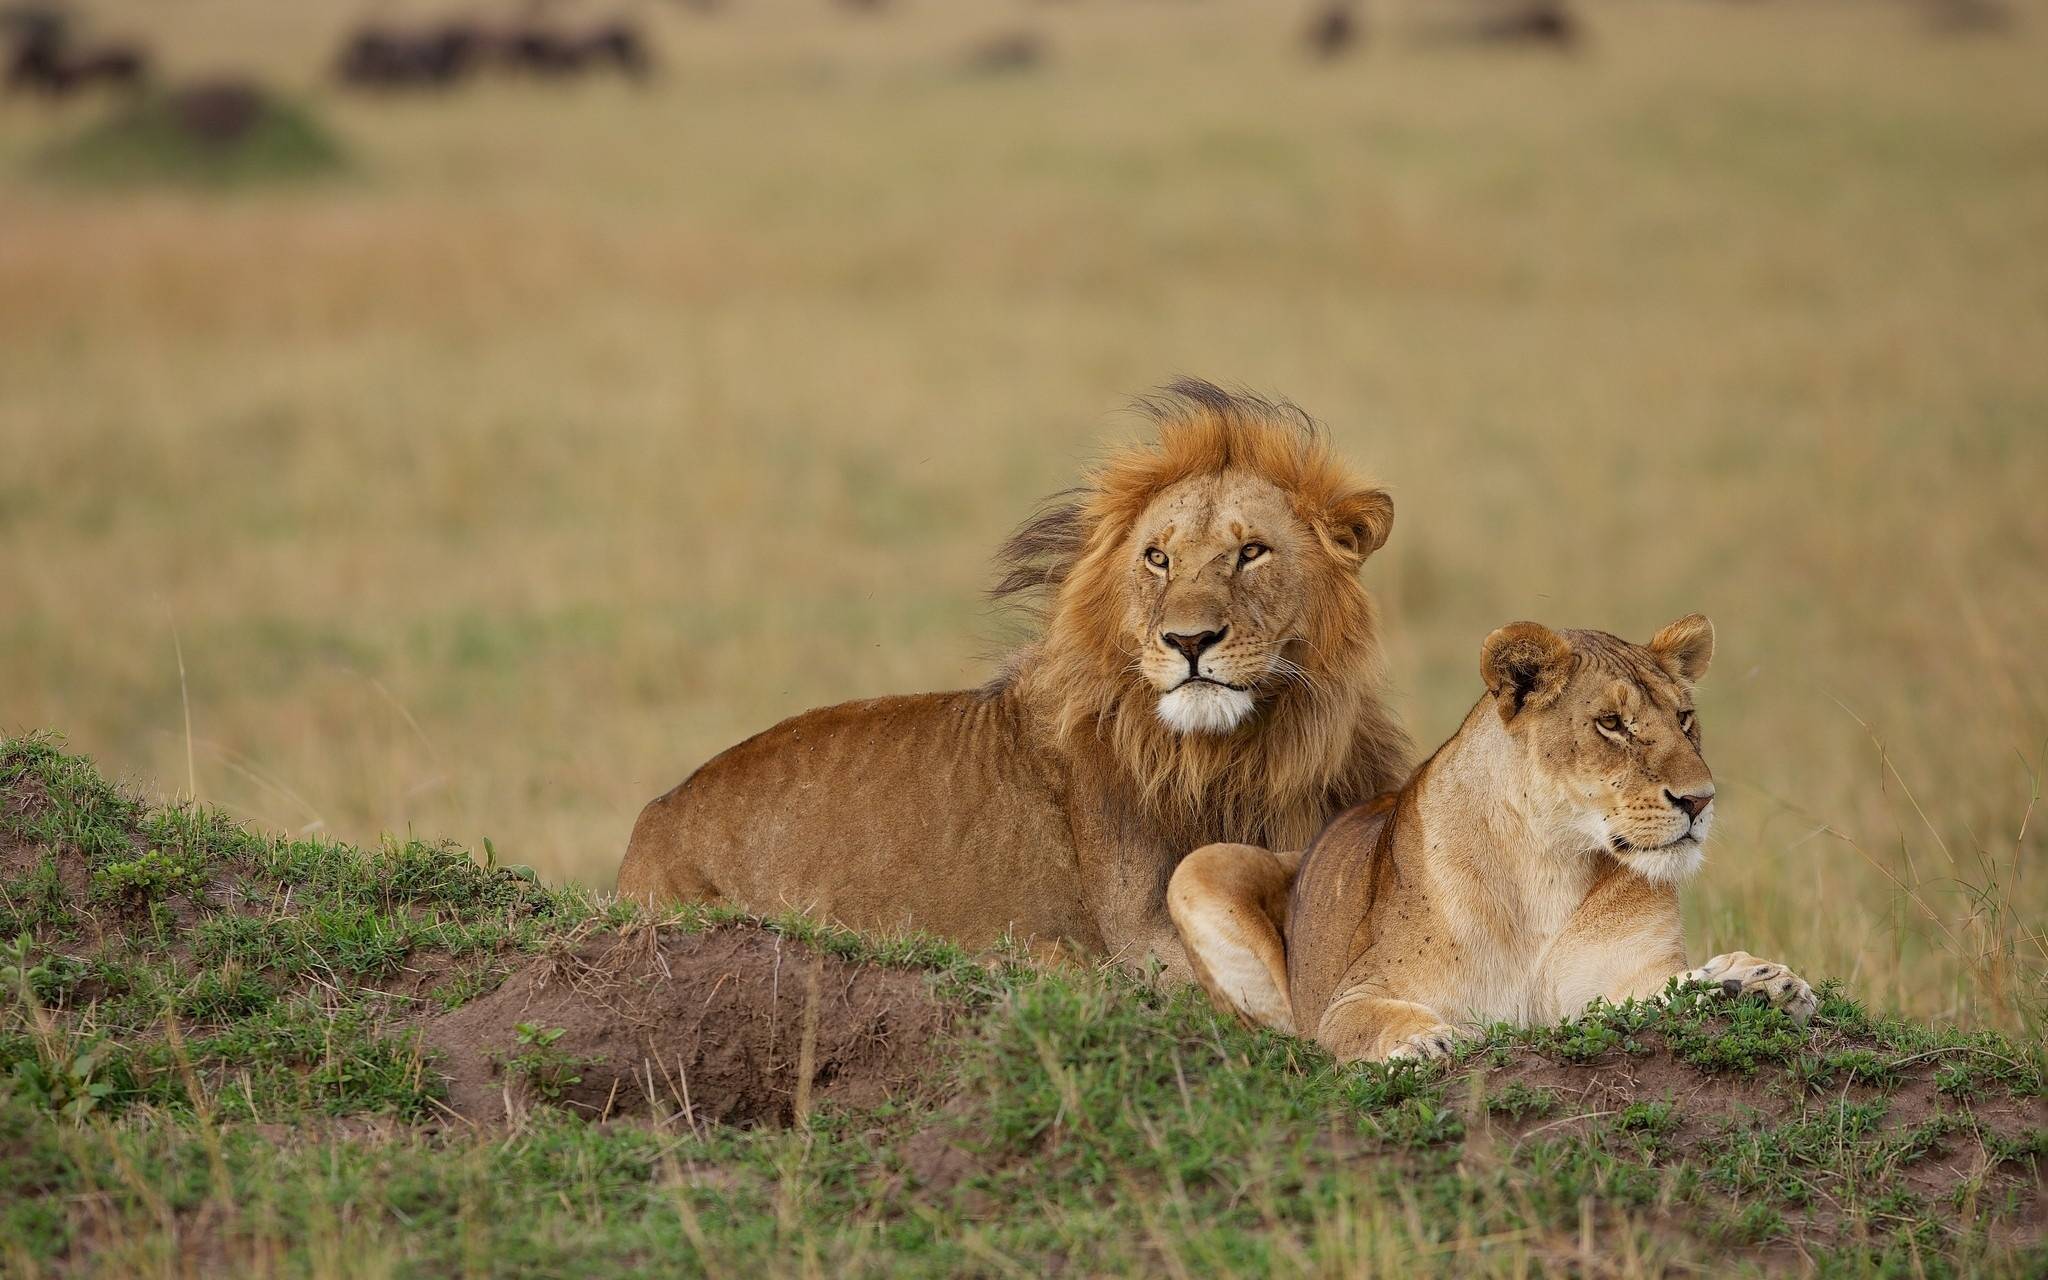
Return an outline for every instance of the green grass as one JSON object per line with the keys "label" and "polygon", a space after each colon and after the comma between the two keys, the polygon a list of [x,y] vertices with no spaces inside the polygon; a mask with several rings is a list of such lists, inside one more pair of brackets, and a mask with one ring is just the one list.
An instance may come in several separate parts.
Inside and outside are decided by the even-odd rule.
{"label": "green grass", "polygon": [[[1587,1245],[1617,1274],[1762,1269],[1801,1255],[1830,1275],[2028,1275],[2048,1261],[2038,1236],[2013,1236],[2041,1207],[2043,1047],[1875,1017],[1833,984],[1808,1035],[1768,1008],[1679,991],[1668,1006],[1601,1008],[1569,1028],[1496,1029],[1446,1068],[1337,1068],[1315,1047],[1221,1019],[1198,998],[1109,972],[1046,972],[923,939],[872,939],[798,918],[764,922],[702,907],[674,917],[675,929],[765,927],[846,960],[923,970],[962,1023],[927,1092],[862,1110],[823,1106],[796,1129],[700,1129],[674,1117],[589,1123],[545,1102],[582,1068],[545,1025],[519,1026],[507,1058],[538,1084],[533,1112],[497,1130],[450,1122],[436,1106],[444,1090],[416,1035],[420,1018],[473,998],[571,931],[619,927],[633,913],[435,844],[396,841],[375,849],[256,835],[202,808],[139,805],[47,736],[0,741],[0,894],[17,935],[0,952],[0,1252],[10,1272],[127,1275],[208,1263],[285,1274],[545,1276],[678,1268],[688,1274],[1035,1274],[1084,1261],[1088,1271],[1187,1274],[1519,1274],[1583,1269]],[[202,876],[109,900],[90,888],[144,849]],[[1607,1101],[1620,1076],[1641,1077],[1640,1097]]]}

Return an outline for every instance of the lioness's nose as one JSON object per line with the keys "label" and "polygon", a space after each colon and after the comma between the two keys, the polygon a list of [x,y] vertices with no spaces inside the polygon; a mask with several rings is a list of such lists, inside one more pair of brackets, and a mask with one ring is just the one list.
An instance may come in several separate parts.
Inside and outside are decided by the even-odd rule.
{"label": "lioness's nose", "polygon": [[1664,794],[1670,803],[1686,812],[1689,818],[1697,818],[1713,801],[1715,791],[1710,787],[1701,792],[1682,795],[1676,794],[1667,789]]}
{"label": "lioness's nose", "polygon": [[1228,630],[1224,629],[1190,633],[1162,632],[1160,637],[1164,643],[1182,653],[1192,665],[1201,654],[1221,641]]}

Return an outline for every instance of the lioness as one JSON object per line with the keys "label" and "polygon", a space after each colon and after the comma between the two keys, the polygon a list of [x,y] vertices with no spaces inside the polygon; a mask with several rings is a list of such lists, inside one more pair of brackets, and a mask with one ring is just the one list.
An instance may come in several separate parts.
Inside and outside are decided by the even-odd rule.
{"label": "lioness", "polygon": [[1615,1001],[1658,994],[1672,976],[1720,983],[1730,994],[1760,992],[1803,1024],[1817,1005],[1809,986],[1785,968],[1737,951],[1687,971],[1676,887],[1697,870],[1713,816],[1714,782],[1703,759],[1691,693],[1713,656],[1712,624],[1696,613],[1662,628],[1645,648],[1597,631],[1556,632],[1528,621],[1497,629],[1483,644],[1480,670],[1486,690],[1458,730],[1399,791],[1341,814],[1301,853],[1278,853],[1242,844],[1208,845],[1183,861],[1170,882],[1169,905],[1199,979],[1220,1006],[1275,1029],[1311,1036],[1344,1062],[1445,1055],[1460,1035],[1492,1022],[1542,1023],[1582,1011],[1596,996]]}
{"label": "lioness", "polygon": [[1217,839],[1300,846],[1333,814],[1399,781],[1410,745],[1382,704],[1382,665],[1374,607],[1357,574],[1390,533],[1391,499],[1341,466],[1307,417],[1291,407],[1185,380],[1146,405],[1158,425],[1157,446],[1121,450],[1008,542],[998,596],[1046,592],[1044,633],[984,689],[876,699],[807,712],[724,752],[641,812],[618,876],[620,893],[643,900],[716,899],[760,910],[813,909],[864,929],[915,926],[979,948],[1006,934],[1137,962],[1156,954],[1171,976],[1192,980],[1164,905],[1168,876],[1186,851]]}

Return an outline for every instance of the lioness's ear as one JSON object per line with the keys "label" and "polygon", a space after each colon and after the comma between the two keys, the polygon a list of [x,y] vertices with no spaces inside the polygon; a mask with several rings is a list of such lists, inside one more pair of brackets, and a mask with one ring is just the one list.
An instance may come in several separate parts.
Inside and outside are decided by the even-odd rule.
{"label": "lioness's ear", "polygon": [[1675,677],[1688,683],[1697,682],[1707,671],[1714,653],[1714,627],[1704,614],[1692,613],[1660,629],[1650,642],[1650,649],[1664,667]]}
{"label": "lioness's ear", "polygon": [[1390,534],[1394,516],[1392,499],[1384,490],[1365,489],[1352,492],[1339,499],[1327,513],[1328,537],[1343,554],[1362,561],[1383,546]]}
{"label": "lioness's ear", "polygon": [[1541,624],[1526,621],[1509,624],[1489,634],[1482,647],[1481,676],[1488,690],[1495,696],[1498,711],[1505,722],[1526,708],[1542,707],[1556,697],[1571,674],[1574,654],[1565,638]]}

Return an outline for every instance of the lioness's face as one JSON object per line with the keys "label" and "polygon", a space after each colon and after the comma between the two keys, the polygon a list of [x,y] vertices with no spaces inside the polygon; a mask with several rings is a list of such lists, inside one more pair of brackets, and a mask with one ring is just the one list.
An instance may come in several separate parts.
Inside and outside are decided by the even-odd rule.
{"label": "lioness's face", "polygon": [[[1509,730],[1527,742],[1537,774],[1555,788],[1555,798],[1592,847],[1606,849],[1630,868],[1654,880],[1677,881],[1697,871],[1714,816],[1714,781],[1702,754],[1700,728],[1693,706],[1693,686],[1712,658],[1712,628],[1703,616],[1694,615],[1663,629],[1647,648],[1592,630],[1554,633],[1527,623],[1495,633],[1518,632],[1508,645],[1535,646],[1536,657],[1520,679],[1509,664],[1489,663],[1497,699],[1523,698],[1518,711],[1502,703]],[[1488,658],[1496,657],[1494,637],[1489,638]]]}
{"label": "lioness's face", "polygon": [[1138,675],[1159,693],[1158,715],[1180,733],[1228,733],[1252,714],[1260,699],[1289,679],[1303,675],[1290,648],[1301,644],[1302,613],[1317,574],[1341,574],[1350,590],[1361,590],[1351,572],[1294,512],[1282,490],[1264,478],[1235,470],[1185,481],[1160,493],[1137,521],[1125,546],[1129,579],[1126,639]]}

